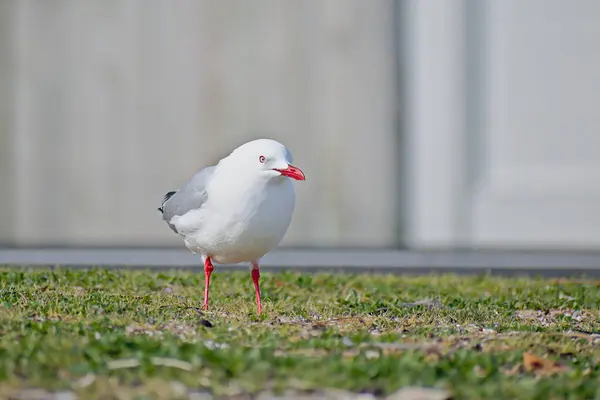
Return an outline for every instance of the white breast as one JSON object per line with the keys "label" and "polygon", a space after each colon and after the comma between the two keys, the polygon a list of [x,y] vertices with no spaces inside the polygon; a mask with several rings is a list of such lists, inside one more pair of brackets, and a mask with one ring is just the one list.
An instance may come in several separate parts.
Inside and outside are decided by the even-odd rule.
{"label": "white breast", "polygon": [[295,197],[293,185],[289,179],[283,177],[253,184],[247,183],[234,186],[211,188],[210,196],[202,208],[188,213],[178,218],[174,223],[190,250],[211,257],[215,263],[230,263],[249,262],[259,259],[279,244],[286,232],[290,224],[295,205]]}

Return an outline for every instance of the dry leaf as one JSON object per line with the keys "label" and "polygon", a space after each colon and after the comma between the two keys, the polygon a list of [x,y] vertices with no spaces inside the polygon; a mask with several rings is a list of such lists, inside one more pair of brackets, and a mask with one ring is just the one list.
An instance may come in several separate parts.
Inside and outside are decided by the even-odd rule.
{"label": "dry leaf", "polygon": [[555,373],[564,372],[568,370],[568,367],[551,360],[540,357],[530,352],[523,353],[523,364],[524,368],[527,372],[531,372],[535,373],[539,375],[551,375]]}
{"label": "dry leaf", "polygon": [[513,376],[519,374],[520,372],[521,366],[517,364],[518,365],[516,365],[509,369],[507,368],[502,368],[500,369],[502,373],[509,376]]}

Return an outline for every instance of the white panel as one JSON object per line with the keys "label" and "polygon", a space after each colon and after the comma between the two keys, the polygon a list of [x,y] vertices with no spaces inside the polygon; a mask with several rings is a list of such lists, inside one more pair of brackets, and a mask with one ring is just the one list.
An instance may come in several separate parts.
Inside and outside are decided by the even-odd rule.
{"label": "white panel", "polygon": [[570,2],[555,0],[531,0],[526,2],[516,1],[490,2],[485,64],[487,77],[485,119],[480,177],[475,195],[474,226],[474,241],[479,244],[500,245],[504,244],[538,246],[587,246],[600,245],[600,131],[600,53],[597,48],[600,41],[600,3],[593,0]]}
{"label": "white panel", "polygon": [[123,187],[135,189],[135,182],[129,181],[123,161],[135,166],[141,152],[131,152],[123,146],[124,138],[135,133],[137,116],[136,39],[136,2],[45,2],[25,1],[19,3],[19,35],[17,126],[14,135],[17,142],[17,163],[16,168],[18,187],[17,227],[20,239],[25,242],[84,242],[89,238],[105,236],[109,231],[116,242],[123,237],[125,216],[122,211]]}
{"label": "white panel", "polygon": [[406,3],[403,11],[407,48],[401,62],[406,68],[405,86],[407,127],[406,156],[409,170],[405,172],[408,180],[408,195],[409,199],[407,237],[408,244],[413,247],[446,247],[461,244],[465,237],[464,217],[461,213],[465,191],[462,161],[465,156],[464,132],[465,128],[465,83],[463,78],[465,67],[465,19],[464,2],[439,2],[428,0],[415,0]]}
{"label": "white panel", "polygon": [[[0,243],[12,243],[15,239],[14,234],[15,226],[14,209],[16,202],[13,167],[13,139],[10,133],[14,130],[15,117],[15,106],[14,102],[15,88],[14,79],[0,79],[0,194],[2,198],[0,202]],[[0,59],[0,73],[6,76],[14,76],[16,57],[16,46],[14,41],[16,8],[16,2],[0,2]]]}
{"label": "white panel", "polygon": [[258,136],[270,136],[287,144],[309,179],[297,185],[298,201],[294,220],[284,245],[386,245],[396,243],[395,73],[392,0],[282,2],[271,0],[249,2],[240,0],[163,2],[156,0],[77,2],[62,0],[47,2],[19,0],[14,33],[16,61],[15,76],[15,126],[10,135],[15,140],[16,226],[15,237],[20,244],[180,244],[179,238],[162,222],[156,209],[165,191],[178,187],[202,166],[215,162],[234,146]]}

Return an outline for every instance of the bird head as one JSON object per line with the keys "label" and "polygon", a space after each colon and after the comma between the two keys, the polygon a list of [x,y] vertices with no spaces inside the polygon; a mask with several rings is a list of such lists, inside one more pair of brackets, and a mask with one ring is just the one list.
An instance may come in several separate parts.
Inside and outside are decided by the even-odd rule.
{"label": "bird head", "polygon": [[284,145],[274,140],[268,139],[258,139],[246,143],[235,149],[226,159],[228,163],[236,168],[241,172],[256,173],[268,178],[283,177],[287,177],[296,180],[305,180],[305,176],[302,170],[292,164],[292,155]]}

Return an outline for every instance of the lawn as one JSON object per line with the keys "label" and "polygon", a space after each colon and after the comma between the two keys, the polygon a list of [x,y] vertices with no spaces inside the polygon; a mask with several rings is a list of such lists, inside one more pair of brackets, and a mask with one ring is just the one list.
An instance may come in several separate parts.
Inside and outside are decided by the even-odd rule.
{"label": "lawn", "polygon": [[263,315],[257,317],[250,274],[216,268],[211,284],[211,310],[202,312],[203,273],[88,270],[27,270],[11,268],[0,269],[0,398],[58,393],[64,398],[112,398],[117,394],[122,398],[249,398],[257,393],[263,400],[280,393],[333,398],[350,398],[350,393],[361,393],[363,398],[384,398],[406,387],[430,388],[425,398],[547,399],[558,398],[600,398],[600,349],[600,282],[582,280],[512,279],[487,276],[465,277],[450,275],[412,276],[337,274],[262,273]]}

